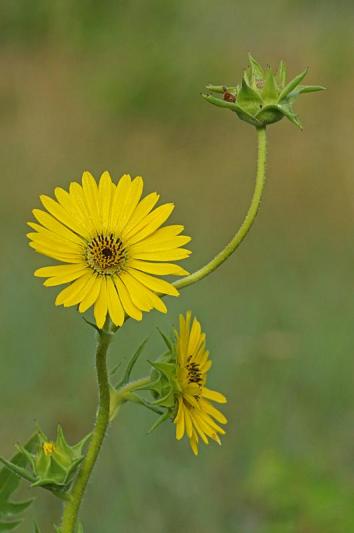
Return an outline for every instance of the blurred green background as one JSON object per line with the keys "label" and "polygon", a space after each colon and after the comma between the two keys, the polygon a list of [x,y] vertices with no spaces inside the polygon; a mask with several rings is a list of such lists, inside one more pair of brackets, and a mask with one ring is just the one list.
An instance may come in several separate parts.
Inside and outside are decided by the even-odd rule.
{"label": "blurred green background", "polygon": [[[196,459],[185,442],[176,443],[173,424],[167,423],[150,436],[145,435],[155,416],[135,406],[127,406],[110,432],[81,511],[87,533],[348,533],[354,531],[354,330],[353,326],[354,122],[353,3],[300,0],[265,2],[162,0],[143,1],[45,0],[2,0],[0,6],[0,66],[1,256],[0,267],[1,325],[0,385],[1,419],[0,453],[9,457],[16,441],[25,441],[37,420],[52,437],[59,421],[73,443],[91,429],[96,401],[92,332],[75,311],[54,307],[55,289],[46,289],[31,275],[35,268],[49,263],[26,246],[26,225],[41,193],[51,194],[56,185],[66,186],[88,168],[97,175],[108,168],[116,178],[125,172],[144,175],[147,191],[159,190],[163,200],[176,202],[174,221],[184,223],[193,240],[189,270],[199,267],[228,240],[245,214],[252,190],[255,170],[256,136],[253,128],[236,120],[233,114],[207,105],[198,95],[207,82],[230,83],[238,81],[250,50],[261,63],[276,66],[282,57],[288,62],[290,76],[310,65],[307,83],[327,85],[327,92],[301,97],[296,106],[305,127],[302,133],[285,120],[269,129],[268,182],[262,208],[251,234],[236,256],[209,278],[168,301],[169,315],[148,314],[141,325],[130,321],[117,336],[111,353],[111,366],[130,354],[152,330],[145,358],[153,358],[163,348],[155,326],[168,331],[180,312],[191,308],[203,323],[214,362],[209,385],[227,394],[228,431],[222,446],[202,447]],[[52,531],[50,524],[59,518],[61,505],[40,491],[37,501],[19,532],[30,533],[34,511],[44,532]],[[147,366],[143,360],[135,375],[146,372]]]}

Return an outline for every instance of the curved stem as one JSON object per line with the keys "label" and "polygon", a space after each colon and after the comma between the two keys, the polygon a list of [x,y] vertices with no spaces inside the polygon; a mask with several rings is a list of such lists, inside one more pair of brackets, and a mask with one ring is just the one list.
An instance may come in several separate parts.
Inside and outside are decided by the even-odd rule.
{"label": "curved stem", "polygon": [[258,138],[258,148],[257,171],[256,182],[254,191],[250,206],[245,218],[240,228],[231,240],[222,251],[217,254],[213,259],[200,269],[180,280],[174,282],[174,286],[179,289],[183,288],[201,280],[215,270],[237,249],[248,233],[256,217],[260,205],[265,182],[266,150],[266,131],[265,127],[257,128]]}
{"label": "curved stem", "polygon": [[103,330],[99,332],[99,340],[96,355],[96,365],[99,393],[99,405],[97,414],[95,427],[93,431],[88,450],[70,494],[70,498],[64,509],[61,528],[61,533],[74,533],[78,517],[79,510],[89,478],[94,467],[104,439],[109,422],[110,404],[110,391],[107,370],[106,358],[108,349],[112,339],[112,333]]}

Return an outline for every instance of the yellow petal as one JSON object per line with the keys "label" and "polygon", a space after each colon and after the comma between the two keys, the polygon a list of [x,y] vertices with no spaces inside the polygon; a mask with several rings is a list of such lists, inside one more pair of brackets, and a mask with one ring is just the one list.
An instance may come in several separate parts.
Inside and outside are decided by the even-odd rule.
{"label": "yellow petal", "polygon": [[[88,237],[88,233],[85,227],[78,223],[76,218],[68,213],[61,205],[51,198],[47,196],[43,195],[40,198],[44,206],[50,214],[60,222],[72,230],[76,233],[84,237]],[[40,210],[34,210],[33,213],[38,211]]]}
{"label": "yellow petal", "polygon": [[81,293],[87,282],[91,277],[92,273],[88,273],[75,281],[68,286],[60,292],[57,296],[55,301],[55,305],[62,305],[62,303],[65,307],[75,305],[75,303],[71,303],[78,297],[81,301]]}
{"label": "yellow petal", "polygon": [[125,202],[129,194],[131,186],[131,177],[128,175],[123,175],[117,184],[114,195],[112,200],[111,213],[110,223],[110,227],[112,231],[116,231],[116,228],[120,220],[124,208]]}
{"label": "yellow petal", "polygon": [[82,313],[86,312],[96,301],[100,293],[101,287],[101,278],[97,275],[92,276],[91,282],[86,287],[84,292],[83,290],[83,298],[79,306],[79,312]]}
{"label": "yellow petal", "polygon": [[84,266],[79,270],[48,278],[44,283],[44,286],[48,287],[51,286],[56,286],[71,282],[85,275],[86,274],[90,274],[91,277],[93,272],[86,267]]}
{"label": "yellow petal", "polygon": [[94,314],[97,326],[100,329],[102,329],[105,323],[106,318],[108,309],[107,294],[107,288],[106,279],[104,276],[101,281],[101,285],[100,292],[94,306]]}
{"label": "yellow petal", "polygon": [[150,212],[159,199],[159,195],[155,193],[151,193],[145,197],[137,206],[126,226],[122,235],[125,240],[127,235],[129,235],[129,233],[139,229],[139,227],[144,227],[144,223],[146,219],[146,217]]}
{"label": "yellow petal", "polygon": [[181,276],[188,275],[188,272],[180,266],[170,263],[154,263],[142,261],[134,259],[129,260],[129,266],[136,269],[150,274],[159,275],[172,275]]}
{"label": "yellow petal", "polygon": [[198,441],[196,436],[193,436],[190,440],[190,445],[193,452],[195,456],[198,456],[198,451],[199,453],[198,446]]}
{"label": "yellow petal", "polygon": [[188,353],[193,355],[196,351],[197,346],[200,339],[201,333],[201,327],[199,321],[195,318],[194,318],[190,334],[188,346]]}
{"label": "yellow petal", "polygon": [[115,286],[111,277],[107,277],[107,286],[108,306],[108,310],[111,318],[113,322],[116,326],[121,326],[124,322],[125,314]]}
{"label": "yellow petal", "polygon": [[131,275],[145,286],[157,293],[166,294],[178,297],[179,293],[175,287],[171,284],[166,281],[149,275],[139,271],[131,268],[129,272]]}
{"label": "yellow petal", "polygon": [[58,202],[70,216],[74,217],[81,226],[85,227],[86,217],[85,219],[84,213],[77,209],[77,206],[75,202],[73,202],[72,196],[66,191],[60,187],[56,187],[54,191],[56,198]]}
{"label": "yellow petal", "polygon": [[191,241],[191,237],[182,235],[173,237],[167,240],[155,240],[151,241],[150,238],[144,239],[138,243],[131,246],[132,254],[147,251],[153,252],[160,251],[164,251],[173,250],[178,248],[186,244]]}
{"label": "yellow petal", "polygon": [[33,242],[29,242],[29,246],[36,250],[38,252],[51,258],[71,264],[75,263],[80,264],[82,263],[82,256],[80,255],[69,254],[57,251],[50,247]]}
{"label": "yellow petal", "polygon": [[210,415],[216,420],[220,423],[225,424],[227,423],[227,420],[225,416],[208,401],[202,398],[200,399],[201,409]]}
{"label": "yellow petal", "polygon": [[76,182],[71,182],[69,189],[70,199],[73,206],[75,215],[75,219],[81,218],[83,220],[82,224],[83,224],[86,230],[87,238],[91,237],[97,233],[97,227],[89,209],[85,201],[85,195],[82,186]]}
{"label": "yellow petal", "polygon": [[172,212],[174,208],[174,203],[169,203],[158,207],[148,215],[144,218],[140,225],[134,229],[129,231],[125,238],[128,245],[132,245],[144,239],[151,234],[165,222]]}
{"label": "yellow petal", "polygon": [[98,189],[97,184],[94,178],[89,172],[85,171],[82,177],[82,187],[83,191],[84,199],[88,212],[90,213],[92,224],[96,229],[96,231],[99,231],[101,223],[99,213],[98,193]]}
{"label": "yellow petal", "polygon": [[190,251],[182,248],[176,248],[178,249],[163,251],[157,251],[155,252],[151,251],[139,252],[134,255],[134,259],[138,259],[146,261],[154,261],[158,262],[165,261],[172,261],[184,259],[188,257],[191,253]]}
{"label": "yellow petal", "polygon": [[143,181],[141,177],[136,177],[131,183],[130,189],[126,197],[124,204],[121,208],[121,211],[115,230],[119,235],[123,229],[128,222],[133,213],[137,206],[141,197],[143,189]]}
{"label": "yellow petal", "polygon": [[44,267],[38,269],[33,273],[37,277],[52,277],[64,275],[77,272],[82,270],[83,266],[76,264],[71,265],[59,265]]}
{"label": "yellow petal", "polygon": [[102,226],[103,232],[107,231],[109,225],[110,219],[111,198],[112,188],[112,181],[109,174],[106,170],[102,175],[100,179],[98,192],[99,204],[100,215]]}
{"label": "yellow petal", "polygon": [[176,425],[176,438],[177,440],[181,440],[183,438],[185,430],[184,416],[184,412],[185,408],[184,407],[183,401],[181,398],[179,401],[179,405],[177,415],[174,421]]}
{"label": "yellow petal", "polygon": [[222,394],[219,392],[203,387],[202,394],[203,397],[210,400],[214,401],[218,403],[226,403],[227,401],[226,397]]}
{"label": "yellow petal", "polygon": [[148,296],[147,290],[131,276],[125,272],[120,273],[120,279],[124,284],[134,305],[139,309],[143,311],[150,311],[153,307],[150,300]]}
{"label": "yellow petal", "polygon": [[128,315],[136,320],[140,321],[142,318],[142,313],[140,309],[134,305],[132,301],[128,291],[126,287],[122,281],[118,276],[115,276],[114,279],[115,284],[118,291],[119,296],[125,311]]}

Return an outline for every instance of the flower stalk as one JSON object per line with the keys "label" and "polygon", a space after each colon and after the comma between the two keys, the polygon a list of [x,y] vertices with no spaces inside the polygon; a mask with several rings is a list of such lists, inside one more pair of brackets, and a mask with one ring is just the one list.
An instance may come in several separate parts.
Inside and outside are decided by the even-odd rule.
{"label": "flower stalk", "polygon": [[101,330],[99,333],[99,340],[96,353],[96,366],[99,394],[99,405],[97,414],[95,427],[93,431],[86,456],[71,491],[69,500],[65,506],[62,520],[61,533],[74,533],[76,526],[80,507],[88,481],[96,462],[109,424],[110,412],[110,391],[107,368],[107,353],[114,334],[107,330]]}
{"label": "flower stalk", "polygon": [[174,285],[177,289],[181,289],[200,281],[214,271],[226,261],[235,251],[246,237],[254,222],[259,209],[265,184],[266,156],[266,126],[257,128],[258,144],[257,170],[255,187],[251,203],[244,220],[242,224],[234,236],[224,248],[210,261],[203,267],[191,274],[175,282]]}

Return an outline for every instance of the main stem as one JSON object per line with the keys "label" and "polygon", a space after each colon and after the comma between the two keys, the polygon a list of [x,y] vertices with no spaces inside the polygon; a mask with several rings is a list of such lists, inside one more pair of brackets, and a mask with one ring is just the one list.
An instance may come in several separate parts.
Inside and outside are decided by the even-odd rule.
{"label": "main stem", "polygon": [[78,517],[79,510],[89,478],[94,467],[104,439],[109,422],[110,402],[110,394],[106,361],[108,348],[112,339],[112,333],[101,330],[99,333],[99,340],[96,355],[96,365],[99,393],[99,405],[97,414],[95,427],[93,431],[88,450],[72,489],[69,500],[65,507],[61,527],[61,533],[74,533]]}
{"label": "main stem", "polygon": [[257,169],[256,182],[254,191],[250,206],[245,218],[240,228],[231,240],[222,251],[217,254],[210,262],[198,270],[182,279],[174,282],[175,287],[179,289],[183,288],[199,281],[214,271],[235,251],[244,239],[252,226],[257,214],[260,205],[265,182],[266,152],[266,131],[265,127],[257,128],[258,138],[258,148]]}

